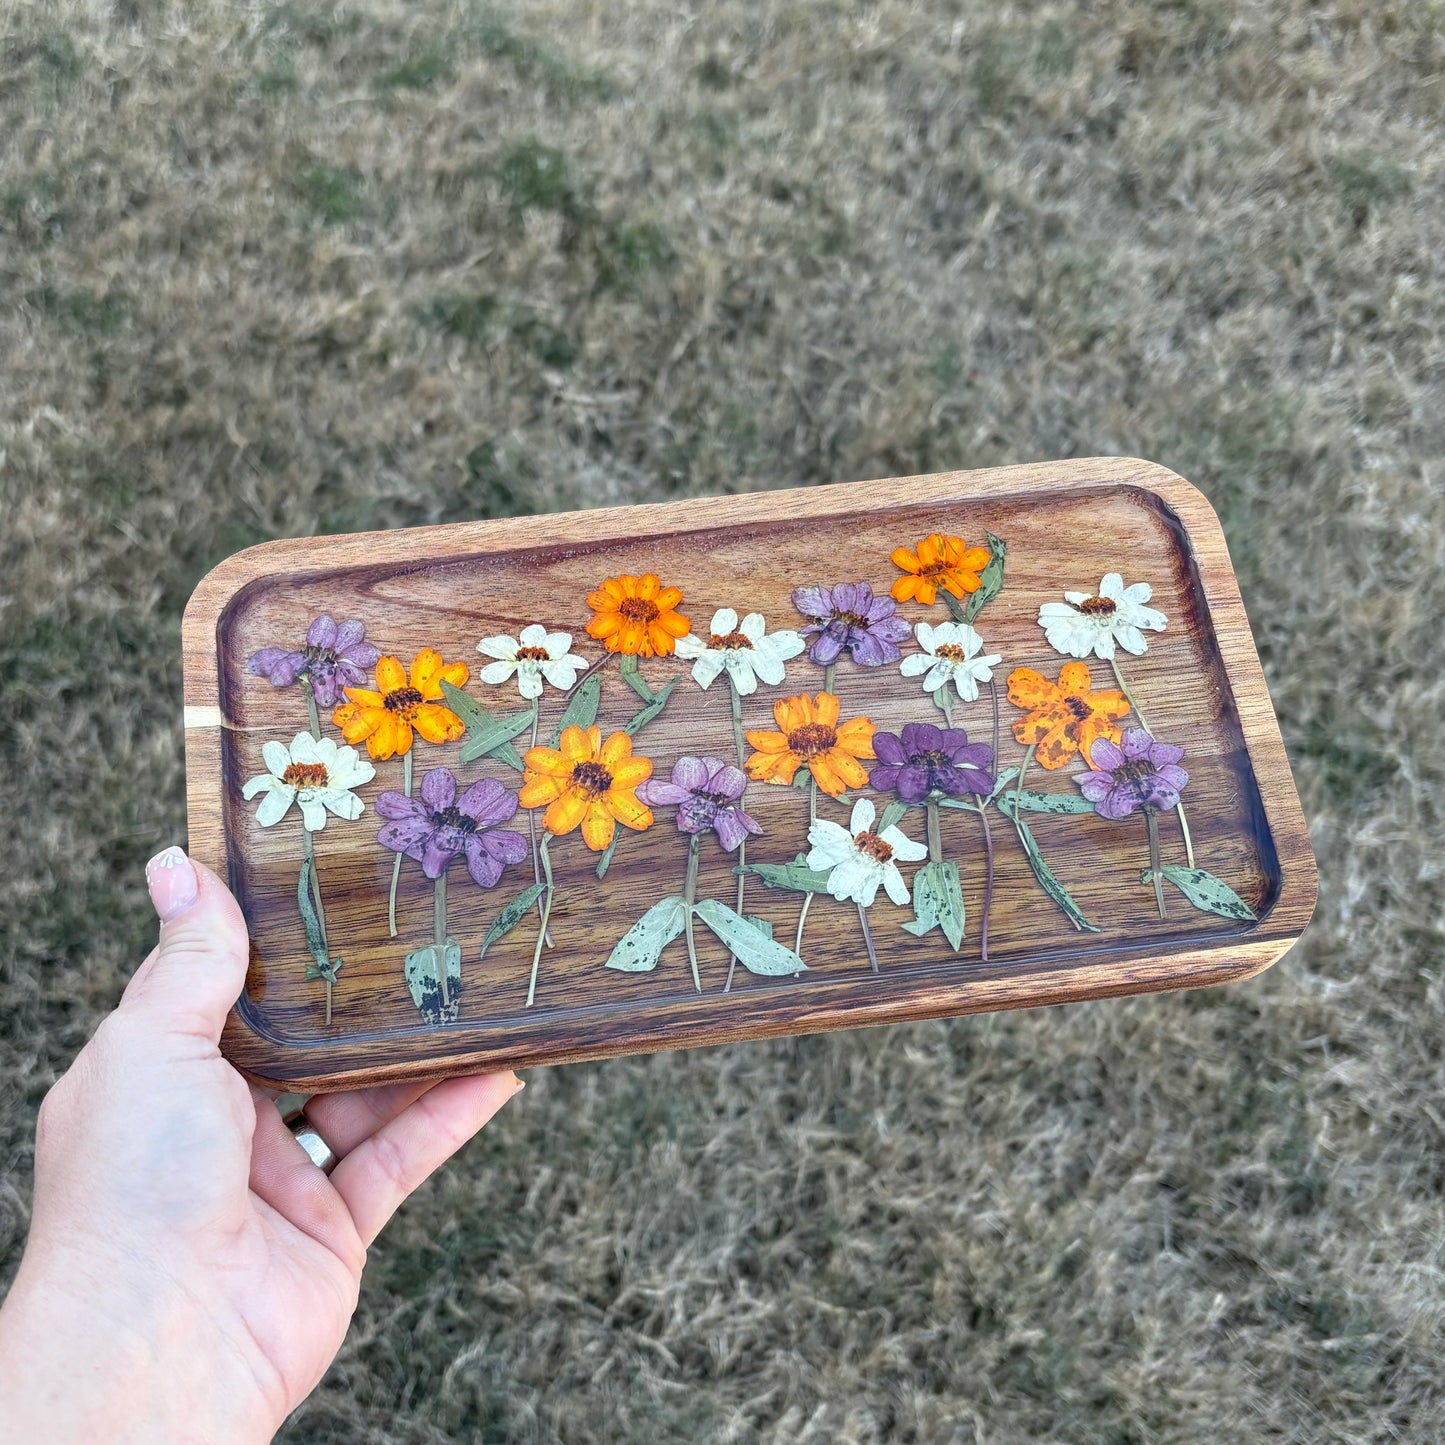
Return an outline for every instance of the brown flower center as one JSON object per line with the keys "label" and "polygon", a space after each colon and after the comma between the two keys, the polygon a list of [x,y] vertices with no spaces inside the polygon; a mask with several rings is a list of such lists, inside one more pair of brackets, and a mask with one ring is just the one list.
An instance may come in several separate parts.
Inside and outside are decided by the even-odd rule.
{"label": "brown flower center", "polygon": [[648,624],[656,620],[659,615],[659,610],[653,602],[640,598],[626,598],[619,603],[617,611],[624,617],[634,623]]}
{"label": "brown flower center", "polygon": [[834,610],[831,620],[841,622],[850,627],[867,629],[869,625],[868,618],[864,615],[849,611]]}
{"label": "brown flower center", "polygon": [[722,650],[753,649],[753,643],[738,630],[724,635],[710,634],[708,646],[710,650]]}
{"label": "brown flower center", "polygon": [[611,788],[613,780],[611,772],[603,765],[595,761],[582,761],[575,766],[572,773],[572,783],[594,797],[605,793]]}
{"label": "brown flower center", "polygon": [[921,567],[918,575],[928,578],[934,578],[952,570],[949,563],[944,558],[935,562],[927,564]]}
{"label": "brown flower center", "polygon": [[424,701],[423,694],[416,688],[408,686],[397,689],[386,694],[383,699],[383,705],[386,709],[409,719],[416,708]]}
{"label": "brown flower center", "polygon": [[893,848],[875,832],[864,831],[854,835],[855,846],[866,855],[881,863],[887,863],[893,856]]}
{"label": "brown flower center", "polygon": [[1087,615],[1105,617],[1113,615],[1117,610],[1117,605],[1113,600],[1098,596],[1092,596],[1077,604],[1077,610]]}
{"label": "brown flower center", "polygon": [[967,661],[967,656],[964,649],[961,645],[953,643],[946,643],[935,646],[934,656],[960,664]]}
{"label": "brown flower center", "polygon": [[1125,783],[1137,781],[1152,777],[1155,771],[1151,763],[1146,759],[1130,759],[1113,771],[1112,775],[1119,783]]}
{"label": "brown flower center", "polygon": [[283,782],[299,789],[304,788],[325,787],[329,780],[327,767],[321,763],[313,763],[293,762],[287,767],[282,776]]}
{"label": "brown flower center", "polygon": [[516,658],[519,662],[527,660],[540,661],[550,660],[550,655],[545,647],[537,646],[523,646],[518,648]]}
{"label": "brown flower center", "polygon": [[438,827],[451,827],[468,835],[477,831],[477,821],[453,805],[441,811],[432,814],[432,821]]}
{"label": "brown flower center", "polygon": [[810,759],[828,751],[837,743],[837,731],[832,727],[819,723],[810,723],[797,728],[788,734],[789,750],[805,759]]}
{"label": "brown flower center", "polygon": [[1084,721],[1090,717],[1092,710],[1082,697],[1075,695],[1068,695],[1062,700],[1077,721]]}

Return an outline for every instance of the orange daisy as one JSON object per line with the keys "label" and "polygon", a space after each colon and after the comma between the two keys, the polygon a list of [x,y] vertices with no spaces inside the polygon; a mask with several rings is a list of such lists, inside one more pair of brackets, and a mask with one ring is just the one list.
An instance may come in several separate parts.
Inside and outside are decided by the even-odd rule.
{"label": "orange daisy", "polygon": [[613,732],[604,742],[596,725],[584,729],[570,725],[562,731],[557,749],[540,746],[532,748],[524,755],[524,781],[518,797],[522,808],[546,807],[542,826],[553,835],[567,834],[580,826],[585,844],[591,851],[602,852],[612,843],[617,822],[639,832],[654,822],[652,811],[637,797],[636,788],[653,774],[652,760],[632,755],[632,738],[623,731]]}
{"label": "orange daisy", "polygon": [[677,587],[663,587],[656,575],[649,573],[639,577],[628,575],[605,579],[599,589],[589,594],[587,601],[595,613],[585,629],[590,636],[603,642],[608,651],[633,656],[669,655],[673,653],[676,639],[690,633],[690,621],[675,611],[684,595]]}
{"label": "orange daisy", "polygon": [[469,668],[464,662],[445,664],[436,650],[427,647],[417,654],[412,664],[410,678],[398,657],[382,655],[375,668],[376,691],[346,687],[347,702],[336,708],[332,720],[349,744],[365,740],[369,754],[378,760],[409,753],[415,731],[428,742],[440,744],[458,739],[466,729],[461,719],[441,702],[443,680],[461,688],[469,678]]}
{"label": "orange daisy", "polygon": [[1008,676],[1008,697],[1011,704],[1029,711],[1012,725],[1014,737],[1022,746],[1035,746],[1038,760],[1046,770],[1059,769],[1081,753],[1087,759],[1094,742],[1101,738],[1117,744],[1123,735],[1116,721],[1131,710],[1122,691],[1091,691],[1091,676],[1087,665],[1073,660],[1062,667],[1056,684],[1031,668],[1018,668]]}
{"label": "orange daisy", "polygon": [[981,581],[978,571],[988,563],[991,554],[988,548],[967,546],[964,539],[935,533],[919,541],[916,552],[904,547],[895,548],[890,558],[905,575],[895,579],[890,594],[898,601],[913,599],[926,606],[934,603],[940,587],[959,599],[979,589]]}
{"label": "orange daisy", "polygon": [[829,692],[819,692],[815,698],[804,694],[775,702],[773,712],[780,732],[748,731],[746,740],[757,750],[747,759],[746,770],[750,778],[790,785],[799,767],[805,765],[820,788],[836,798],[849,786],[862,787],[867,783],[867,773],[858,760],[875,758],[872,741],[876,725],[864,716],[839,724],[839,699]]}

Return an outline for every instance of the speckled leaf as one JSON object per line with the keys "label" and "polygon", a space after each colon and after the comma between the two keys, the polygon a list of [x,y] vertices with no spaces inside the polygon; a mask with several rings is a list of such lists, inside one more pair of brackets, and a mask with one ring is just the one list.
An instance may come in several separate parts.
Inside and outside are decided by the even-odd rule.
{"label": "speckled leaf", "polygon": [[[406,980],[415,1004],[428,1024],[435,1026],[456,1021],[462,984],[460,946],[450,937],[444,946],[428,945],[406,955],[404,964]],[[449,999],[443,1004],[440,983],[440,969],[445,966]]]}
{"label": "speckled leaf", "polygon": [[750,972],[763,976],[789,976],[806,970],[804,963],[794,951],[763,935],[759,929],[733,910],[714,899],[704,899],[697,904],[695,910],[697,916],[731,951]]}
{"label": "speckled leaf", "polygon": [[499,716],[489,713],[445,679],[440,684],[449,706],[467,725],[467,731],[458,755],[458,762],[467,763],[493,753],[532,725],[533,715],[531,708],[516,713]]}
{"label": "speckled leaf", "polygon": [[[1231,888],[1220,879],[1204,870],[1177,865],[1165,865],[1160,870],[1164,878],[1175,885],[1197,909],[1241,921],[1257,921],[1257,915]],[[1141,881],[1153,884],[1153,873],[1146,870],[1141,876]]]}
{"label": "speckled leaf", "polygon": [[826,893],[830,870],[821,872],[808,869],[805,854],[800,853],[791,863],[782,865],[752,864],[733,869],[735,873],[747,873],[757,876],[767,887],[805,892]]}
{"label": "speckled leaf", "polygon": [[1039,884],[1050,897],[1077,926],[1087,931],[1097,933],[1101,930],[1089,922],[1077,902],[1052,872],[1043,857],[1029,829],[1017,813],[1010,813],[1017,828],[1031,868]]}
{"label": "speckled leaf", "polygon": [[661,713],[679,679],[673,677],[661,691],[651,695],[651,701],[624,724],[623,731],[629,736],[634,736],[648,723]]}
{"label": "speckled leaf", "polygon": [[606,961],[606,967],[625,972],[648,972],[654,969],[664,948],[682,932],[687,914],[687,906],[681,896],[669,896],[651,907],[619,940]]}
{"label": "speckled leaf", "polygon": [[963,620],[971,625],[982,609],[1001,591],[1008,544],[992,533],[984,532],[991,553],[990,560],[979,575],[981,585],[970,597],[964,611]]}
{"label": "speckled leaf", "polygon": [[886,806],[877,825],[877,831],[881,833],[889,827],[897,825],[907,813],[908,805],[901,800],[895,799]]}
{"label": "speckled leaf", "polygon": [[1025,811],[1049,814],[1082,814],[1095,812],[1094,805],[1080,794],[1046,793],[1026,789],[1011,790],[1005,796],[1009,808],[1016,807]]}
{"label": "speckled leaf", "polygon": [[601,675],[594,672],[584,678],[570,698],[552,736],[552,747],[557,748],[562,733],[567,726],[576,726],[583,729],[590,727],[595,721],[599,710],[602,680]]}
{"label": "speckled leaf", "polygon": [[538,882],[528,888],[504,907],[491,925],[482,943],[479,956],[484,958],[488,948],[515,928],[531,909],[545,890],[545,883]]}
{"label": "speckled leaf", "polygon": [[600,880],[604,878],[612,861],[614,854],[623,835],[623,831],[620,827],[615,832],[612,840],[603,851],[599,857],[596,867],[596,877]]}
{"label": "speckled leaf", "polygon": [[920,938],[936,926],[941,927],[952,948],[957,952],[961,946],[965,924],[965,912],[957,865],[951,861],[942,860],[928,862],[914,876],[912,890],[915,919],[903,924],[903,929]]}
{"label": "speckled leaf", "polygon": [[308,949],[312,956],[306,968],[306,978],[311,979],[322,978],[334,983],[343,965],[341,957],[328,958],[319,916],[313,902],[314,874],[314,860],[309,854],[303,857],[298,886],[298,905],[302,920]]}

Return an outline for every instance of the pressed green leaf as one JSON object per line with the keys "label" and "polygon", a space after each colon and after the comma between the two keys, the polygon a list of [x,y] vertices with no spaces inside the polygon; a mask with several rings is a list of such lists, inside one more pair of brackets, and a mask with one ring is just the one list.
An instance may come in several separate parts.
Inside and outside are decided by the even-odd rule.
{"label": "pressed green leaf", "polygon": [[716,900],[704,899],[695,906],[696,915],[731,951],[750,972],[764,976],[789,976],[806,970],[804,963],[794,951],[764,935],[754,924]]}
{"label": "pressed green leaf", "polygon": [[899,823],[908,811],[908,805],[902,801],[895,799],[885,807],[878,824],[878,831],[880,832]]}
{"label": "pressed green leaf", "polygon": [[912,886],[912,903],[914,911],[914,918],[901,924],[902,929],[917,937],[922,937],[939,925],[938,896],[933,886],[930,871],[933,866],[931,862],[915,874]]}
{"label": "pressed green leaf", "polygon": [[[1257,921],[1257,914],[1223,881],[1205,870],[1177,865],[1165,865],[1160,870],[1164,878],[1174,884],[1197,909],[1241,921]],[[1152,872],[1146,870],[1141,876],[1141,882],[1153,883]]]}
{"label": "pressed green leaf", "polygon": [[303,857],[298,884],[298,905],[303,924],[307,946],[318,968],[327,963],[327,957],[320,920],[313,902],[314,859],[309,853]]}
{"label": "pressed green leaf", "polygon": [[949,860],[928,861],[914,876],[912,894],[915,917],[902,925],[903,929],[920,938],[939,925],[956,953],[960,948],[964,932],[965,914],[957,865]]}
{"label": "pressed green leaf", "polygon": [[448,708],[462,720],[468,732],[472,733],[486,726],[492,716],[470,696],[446,679],[441,679],[440,684]]}
{"label": "pressed green leaf", "polygon": [[[491,714],[471,703],[481,717],[475,727],[469,725],[458,755],[459,762],[467,763],[492,753],[531,726],[534,714],[530,708],[516,713],[500,716]],[[444,680],[442,686],[449,698],[454,694],[459,698],[466,697]]]}
{"label": "pressed green leaf", "polygon": [[[461,970],[461,949],[455,940],[449,938],[444,946],[428,945],[407,954],[404,961],[405,977],[414,1002],[428,1024],[437,1025],[452,1022],[457,1018],[462,981]],[[448,1000],[443,1004],[440,981],[442,966],[446,969]]]}
{"label": "pressed green leaf", "polygon": [[623,835],[623,830],[619,827],[615,832],[612,840],[603,851],[599,857],[596,867],[596,875],[599,880],[604,878],[612,861],[613,856]]}
{"label": "pressed green leaf", "polygon": [[952,702],[949,696],[949,689],[947,684],[929,692],[929,698],[937,709],[947,718],[951,716]]}
{"label": "pressed green leaf", "polygon": [[990,559],[980,574],[980,587],[970,597],[964,611],[963,620],[971,624],[981,611],[1001,590],[1008,545],[1000,538],[986,531],[985,536],[991,552]]}
{"label": "pressed green leaf", "polygon": [[743,915],[746,922],[756,928],[768,939],[773,939],[773,926],[770,921],[760,916],[752,914]]}
{"label": "pressed green leaf", "polygon": [[594,672],[584,678],[570,698],[552,737],[552,746],[557,748],[563,730],[570,725],[585,729],[591,726],[596,719],[600,703],[602,679],[600,674]]}
{"label": "pressed green leaf", "polygon": [[826,893],[830,870],[819,872],[808,868],[805,854],[799,853],[792,863],[782,865],[752,864],[733,869],[735,873],[747,873],[757,876],[767,887],[805,892]]}
{"label": "pressed green leaf", "polygon": [[619,672],[626,683],[646,702],[651,702],[654,696],[653,692],[646,680],[641,674],[636,656],[623,654],[619,659]]}
{"label": "pressed green leaf", "polygon": [[1040,885],[1061,910],[1081,928],[1087,931],[1098,933],[1099,929],[1088,921],[1081,908],[1054,874],[1045,861],[1028,827],[1015,812],[1012,816],[1019,831],[1031,869]]}
{"label": "pressed green leaf", "polygon": [[648,723],[661,713],[678,682],[679,678],[672,678],[661,691],[654,694],[649,693],[650,699],[647,704],[625,723],[622,730],[629,736],[634,736]]}
{"label": "pressed green leaf", "polygon": [[510,742],[505,742],[493,749],[490,755],[520,772],[525,771],[525,765],[523,759]]}
{"label": "pressed green leaf", "polygon": [[1095,812],[1094,805],[1080,794],[1056,793],[1045,793],[1027,789],[1019,790],[1011,789],[1000,797],[1000,805],[1006,811],[1016,808],[1031,812],[1050,814],[1084,814]]}
{"label": "pressed green leaf", "polygon": [[488,948],[515,928],[532,908],[545,890],[545,883],[538,882],[530,886],[503,908],[491,925],[481,946],[479,957],[484,957]]}
{"label": "pressed green leaf", "polygon": [[616,944],[605,964],[609,968],[629,972],[647,972],[654,969],[664,948],[683,931],[688,908],[681,896],[669,896],[651,907]]}

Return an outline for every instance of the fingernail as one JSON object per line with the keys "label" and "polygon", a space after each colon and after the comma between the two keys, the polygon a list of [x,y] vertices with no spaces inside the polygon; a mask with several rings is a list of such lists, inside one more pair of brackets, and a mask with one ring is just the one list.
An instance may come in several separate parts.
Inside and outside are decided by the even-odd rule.
{"label": "fingernail", "polygon": [[172,846],[153,857],[146,866],[146,876],[149,894],[161,922],[170,920],[191,906],[198,896],[198,880],[192,864],[181,847]]}
{"label": "fingernail", "polygon": [[515,1084],[511,1098],[527,1087],[525,1081],[514,1075]]}

